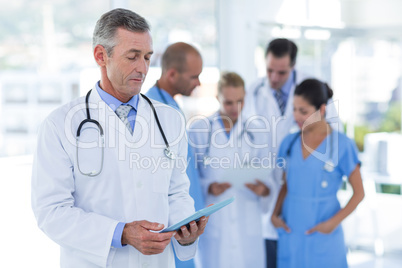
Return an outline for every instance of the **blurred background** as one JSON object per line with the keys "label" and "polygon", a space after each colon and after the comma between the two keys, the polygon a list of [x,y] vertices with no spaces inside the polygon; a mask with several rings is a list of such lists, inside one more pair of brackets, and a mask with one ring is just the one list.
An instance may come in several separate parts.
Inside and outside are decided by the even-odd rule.
{"label": "blurred background", "polygon": [[[142,15],[150,22],[154,45],[151,67],[143,88],[144,93],[160,76],[160,56],[169,44],[179,41],[191,43],[200,50],[204,61],[204,69],[201,75],[201,86],[195,90],[192,97],[178,97],[177,100],[187,115],[210,114],[217,109],[216,88],[220,70],[237,71],[249,85],[257,77],[265,75],[264,51],[267,44],[272,38],[283,37],[291,39],[298,45],[299,51],[296,67],[300,71],[328,82],[334,90],[334,99],[338,104],[338,111],[348,136],[355,139],[361,153],[362,169],[366,197],[361,205],[344,223],[346,241],[349,249],[348,260],[350,267],[402,267],[402,172],[399,168],[402,162],[401,110],[402,64],[402,0],[205,0],[201,1],[167,0],[134,1],[130,0],[55,0],[16,0],[10,1],[0,0],[0,169],[0,209],[6,215],[2,217],[0,232],[6,250],[2,259],[7,267],[59,267],[59,248],[37,228],[30,206],[30,174],[38,127],[45,117],[58,106],[85,94],[99,79],[99,73],[92,55],[91,37],[97,19],[105,12],[116,7],[128,8]],[[346,182],[339,194],[340,201],[346,203],[351,194],[351,188]]]}

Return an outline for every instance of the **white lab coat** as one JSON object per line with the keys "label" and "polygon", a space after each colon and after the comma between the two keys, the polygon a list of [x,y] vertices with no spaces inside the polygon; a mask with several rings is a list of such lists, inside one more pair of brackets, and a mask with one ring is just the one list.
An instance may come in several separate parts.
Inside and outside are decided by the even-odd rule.
{"label": "white lab coat", "polygon": [[[37,150],[33,165],[32,186],[32,207],[40,228],[61,247],[61,267],[175,267],[171,244],[159,255],[145,256],[132,246],[117,248],[111,248],[113,234],[117,223],[144,220],[161,223],[167,226],[181,220],[194,212],[193,199],[188,195],[189,183],[185,170],[185,162],[170,160],[163,153],[165,146],[157,126],[150,106],[143,97],[139,97],[138,110],[134,132],[132,137],[124,124],[110,108],[101,99],[97,91],[93,89],[89,98],[91,118],[99,121],[105,133],[104,164],[100,175],[93,177],[84,176],[78,171],[75,139],[78,126],[86,118],[84,97],[80,98],[54,111],[44,122],[40,129]],[[187,158],[187,142],[184,129],[184,119],[175,109],[153,101],[164,131],[173,151],[183,159]],[[79,151],[80,166],[83,171],[99,170],[101,160],[101,148],[88,142],[96,141],[99,134],[93,124],[86,123],[80,140],[86,142]],[[183,248],[173,237],[173,244],[180,259],[187,260],[195,255],[197,243]]]}
{"label": "white lab coat", "polygon": [[[244,109],[244,114],[246,117],[257,116],[261,117],[270,130],[269,142],[272,149],[272,153],[276,155],[282,141],[289,133],[293,133],[300,130],[293,117],[293,101],[295,86],[308,78],[296,70],[296,79],[291,88],[286,105],[285,111],[283,116],[281,116],[280,109],[276,100],[271,90],[267,77],[263,77],[258,79],[247,88]],[[282,174],[282,168],[276,168],[272,174],[272,181],[276,183],[271,189],[272,201],[269,205],[268,212],[262,215],[263,227],[263,235],[265,239],[273,240],[277,240],[278,236],[275,227],[272,225],[271,218],[281,186]],[[333,101],[329,99],[325,116],[330,123],[333,129],[338,131],[342,129],[342,125],[339,120],[337,110]]]}
{"label": "white lab coat", "polygon": [[[244,268],[248,267],[259,268],[265,267],[265,255],[263,239],[261,232],[261,213],[268,208],[263,204],[268,204],[270,197],[259,197],[246,187],[242,189],[229,188],[218,197],[208,193],[208,189],[211,183],[218,182],[218,178],[229,168],[240,163],[236,158],[237,153],[242,160],[245,154],[249,154],[250,158],[257,157],[268,157],[269,148],[259,149],[252,149],[246,139],[252,140],[243,130],[244,123],[235,124],[231,132],[229,142],[221,123],[215,119],[219,117],[218,112],[212,116],[194,123],[189,130],[189,144],[195,147],[195,155],[202,186],[206,197],[206,204],[217,203],[235,195],[235,201],[218,212],[210,216],[208,225],[199,244],[202,261],[206,268]],[[213,164],[204,166],[203,160],[207,153],[206,147],[210,147],[208,156],[214,161],[221,160],[222,165]],[[253,132],[253,143],[260,144],[264,142],[264,135]],[[271,184],[268,178],[260,178],[270,188]],[[251,123],[249,129],[256,128]]]}

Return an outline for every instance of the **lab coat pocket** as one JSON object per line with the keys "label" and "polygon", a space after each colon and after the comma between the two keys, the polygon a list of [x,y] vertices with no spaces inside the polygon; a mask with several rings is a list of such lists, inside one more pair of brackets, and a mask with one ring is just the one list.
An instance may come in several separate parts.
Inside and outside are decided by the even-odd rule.
{"label": "lab coat pocket", "polygon": [[115,248],[111,248],[111,249],[108,256],[107,261],[107,266],[105,267],[109,268],[107,267],[113,267],[113,263],[116,252],[116,249]]}

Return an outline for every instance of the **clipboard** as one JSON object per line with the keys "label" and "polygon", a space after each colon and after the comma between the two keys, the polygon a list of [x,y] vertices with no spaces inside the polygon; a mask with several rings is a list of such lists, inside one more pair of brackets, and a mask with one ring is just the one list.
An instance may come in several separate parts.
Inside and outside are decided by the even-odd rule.
{"label": "clipboard", "polygon": [[216,212],[222,208],[233,202],[235,200],[235,196],[230,198],[223,201],[208,207],[202,209],[196,212],[190,216],[177,223],[170,226],[159,232],[161,233],[174,231],[179,230],[182,226],[186,225],[188,228],[188,226],[191,221],[195,221],[198,222],[201,217],[204,216],[208,216]]}
{"label": "clipboard", "polygon": [[220,177],[218,182],[227,182],[231,184],[235,188],[239,189],[245,187],[244,183],[255,183],[255,179],[263,180],[269,177],[273,169],[269,167],[260,167],[252,166],[246,165],[248,166],[235,167],[226,169]]}

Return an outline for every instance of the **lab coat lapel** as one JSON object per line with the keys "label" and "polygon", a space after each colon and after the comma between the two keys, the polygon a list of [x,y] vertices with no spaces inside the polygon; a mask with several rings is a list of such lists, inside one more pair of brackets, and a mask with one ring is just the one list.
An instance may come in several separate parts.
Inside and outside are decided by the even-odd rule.
{"label": "lab coat lapel", "polygon": [[144,98],[140,95],[139,94],[139,98],[138,102],[136,120],[133,135],[133,139],[134,141],[138,141],[144,137],[148,137],[150,135],[144,135],[152,130],[150,126],[154,123],[152,122],[151,121],[151,113],[153,112],[150,106]]}
{"label": "lab coat lapel", "polygon": [[285,115],[287,119],[288,119],[292,118],[293,121],[293,102],[294,97],[295,85],[293,84],[289,93],[288,99],[287,101],[284,115]]}
{"label": "lab coat lapel", "polygon": [[281,116],[281,114],[279,106],[274,96],[273,96],[271,88],[268,88],[267,93],[268,93],[266,97],[267,97],[268,101],[271,105],[271,109],[273,110],[273,114],[277,117]]}
{"label": "lab coat lapel", "polygon": [[[261,100],[264,102],[263,105],[257,105],[260,107],[264,107],[270,112],[265,111],[261,111],[261,114],[272,116],[273,114],[275,117],[281,116],[281,113],[277,102],[275,98],[272,93],[272,89],[270,88],[268,79],[266,78],[265,77],[263,89],[261,87],[259,96],[256,97],[260,98],[261,96]],[[269,119],[270,121],[270,118],[266,118]]]}

